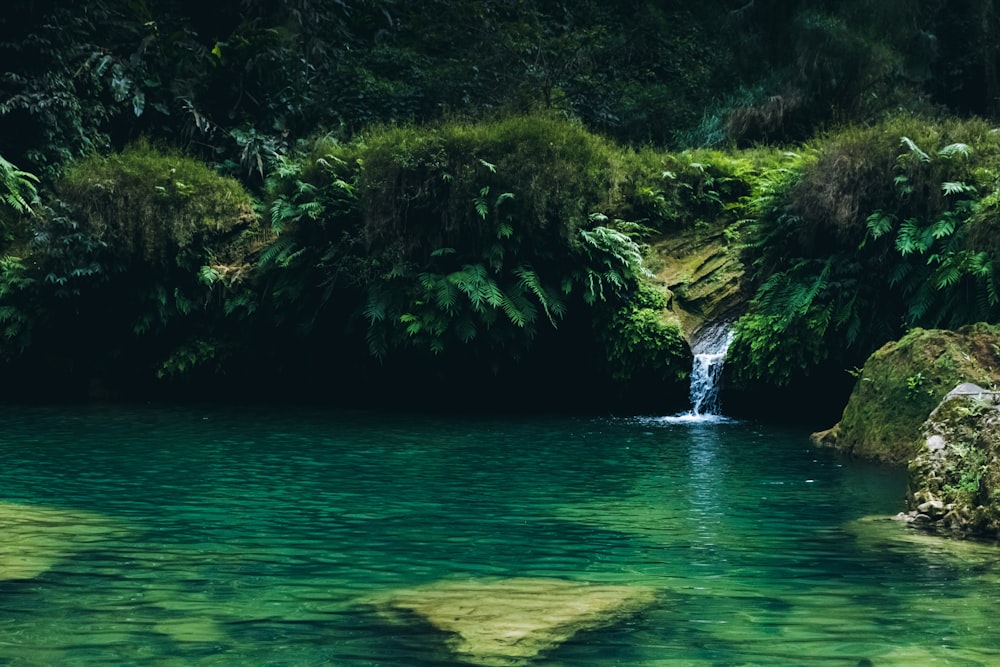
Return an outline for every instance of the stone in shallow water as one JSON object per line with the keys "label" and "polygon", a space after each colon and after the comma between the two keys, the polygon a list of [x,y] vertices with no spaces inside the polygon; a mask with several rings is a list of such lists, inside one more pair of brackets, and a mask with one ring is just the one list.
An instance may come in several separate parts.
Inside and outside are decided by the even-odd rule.
{"label": "stone in shallow water", "polygon": [[609,626],[653,604],[657,594],[651,587],[594,585],[550,578],[510,578],[500,579],[449,580],[416,588],[393,592],[373,603],[381,612],[396,623],[408,622],[415,616],[447,634],[446,643],[459,659],[471,664],[491,667],[524,665],[542,653],[558,646],[579,632]]}
{"label": "stone in shallow water", "polygon": [[30,505],[0,501],[0,581],[33,578],[54,566],[56,562],[105,539],[111,534],[123,530],[112,519],[91,512]]}

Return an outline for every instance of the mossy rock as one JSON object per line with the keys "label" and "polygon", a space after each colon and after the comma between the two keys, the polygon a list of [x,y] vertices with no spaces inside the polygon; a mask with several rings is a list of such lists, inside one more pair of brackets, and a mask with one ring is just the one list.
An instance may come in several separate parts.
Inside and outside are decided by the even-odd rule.
{"label": "mossy rock", "polygon": [[673,231],[650,241],[647,260],[655,274],[656,280],[668,296],[669,308],[688,340],[705,324],[723,319],[743,307],[747,297],[743,290],[743,281],[745,270],[734,235],[735,225],[720,220],[713,224]]}
{"label": "mossy rock", "polygon": [[950,390],[960,383],[971,382],[990,389],[1000,383],[1000,325],[977,323],[954,331],[914,329],[898,341],[888,343],[871,355],[860,373],[840,422],[830,431],[814,435],[814,440],[859,457],[895,463],[906,463],[918,454],[922,445],[921,426]]}
{"label": "mossy rock", "polygon": [[935,530],[945,530],[954,535],[995,538],[1000,532],[1000,403],[1000,393],[985,391],[974,385],[963,385],[950,392],[923,425],[922,446],[919,453],[909,464],[909,490],[908,497],[909,517],[917,526]]}

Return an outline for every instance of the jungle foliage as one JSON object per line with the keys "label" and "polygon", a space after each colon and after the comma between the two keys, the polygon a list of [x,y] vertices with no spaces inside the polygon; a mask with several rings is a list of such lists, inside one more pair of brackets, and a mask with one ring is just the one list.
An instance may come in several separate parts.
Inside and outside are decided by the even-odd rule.
{"label": "jungle foliage", "polygon": [[177,0],[98,0],[86,3],[16,0],[0,16],[0,320],[7,363],[38,376],[123,385],[151,376],[190,384],[226,373],[231,385],[255,386],[327,372],[349,393],[360,377],[393,378],[428,372],[516,377],[530,364],[541,377],[585,364],[594,371],[581,383],[678,383],[687,356],[668,293],[645,266],[647,245],[676,230],[723,229],[728,243],[743,242],[748,310],[738,323],[730,366],[743,384],[785,385],[858,365],[876,347],[915,326],[953,327],[999,316],[997,136],[989,122],[1000,112],[1000,16],[991,0],[945,3],[938,0],[707,0],[697,3],[427,0],[226,0],[195,9]]}
{"label": "jungle foliage", "polygon": [[1000,313],[1000,277],[996,272],[999,138],[993,127],[981,120],[945,120],[933,122],[906,116],[871,126],[854,126],[820,137],[813,146],[786,155],[786,163],[762,175],[750,200],[754,241],[747,250],[757,291],[748,313],[739,321],[733,345],[733,360],[744,380],[785,384],[827,363],[845,369],[860,365],[872,351],[912,327],[951,328],[978,321],[996,321]]}
{"label": "jungle foliage", "polygon": [[[276,237],[257,260],[262,281],[270,287],[264,297],[278,317],[317,323],[334,302],[355,304],[352,319],[362,327],[369,353],[383,361],[401,349],[436,355],[457,355],[487,372],[498,372],[529,350],[539,334],[569,328],[564,339],[569,348],[594,335],[589,327],[581,333],[571,311],[615,312],[634,295],[648,274],[643,262],[642,240],[656,229],[679,223],[664,216],[625,220],[626,213],[636,213],[652,182],[662,181],[662,160],[655,173],[641,169],[632,152],[584,130],[576,123],[533,114],[480,123],[448,122],[433,126],[372,128],[353,143],[341,144],[323,137],[294,158],[284,159],[267,182],[271,232]],[[673,181],[657,186],[666,191],[679,186]],[[700,176],[682,183],[691,188],[704,177]],[[670,352],[683,356],[686,351],[675,345]]]}

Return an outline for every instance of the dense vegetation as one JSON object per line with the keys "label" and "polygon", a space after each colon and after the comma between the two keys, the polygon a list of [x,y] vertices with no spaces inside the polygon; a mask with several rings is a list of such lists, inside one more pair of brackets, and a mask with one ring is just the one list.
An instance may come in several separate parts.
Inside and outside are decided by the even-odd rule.
{"label": "dense vegetation", "polygon": [[270,398],[322,393],[354,397],[484,405],[504,395],[513,403],[605,404],[648,397],[650,406],[683,405],[688,354],[669,290],[652,278],[644,253],[663,236],[717,226],[743,248],[747,308],[736,324],[731,380],[746,388],[790,388],[842,378],[874,349],[915,326],[953,327],[998,317],[1000,278],[995,271],[1000,141],[990,123],[1000,110],[1000,14],[992,2],[768,0],[659,3],[356,0],[231,0],[198,9],[172,0],[16,1],[0,17],[0,356],[21,381],[11,392],[223,395],[238,389]]}

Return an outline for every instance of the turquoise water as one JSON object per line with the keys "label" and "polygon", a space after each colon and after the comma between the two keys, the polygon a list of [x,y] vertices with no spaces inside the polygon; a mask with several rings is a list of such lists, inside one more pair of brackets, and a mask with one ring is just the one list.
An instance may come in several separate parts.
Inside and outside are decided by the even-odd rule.
{"label": "turquoise water", "polygon": [[811,446],[805,432],[746,422],[674,423],[659,418],[479,417],[392,415],[283,409],[191,408],[3,408],[0,420],[0,665],[309,665],[421,667],[476,664],[477,656],[458,653],[446,634],[418,618],[389,618],[380,605],[398,591],[449,582],[561,580],[594,586],[632,586],[656,592],[655,602],[606,626],[577,633],[516,664],[555,666],[890,665],[999,665],[1000,639],[994,608],[1000,599],[1000,568],[996,548],[926,538],[882,517],[902,510],[903,472],[850,461]]}

